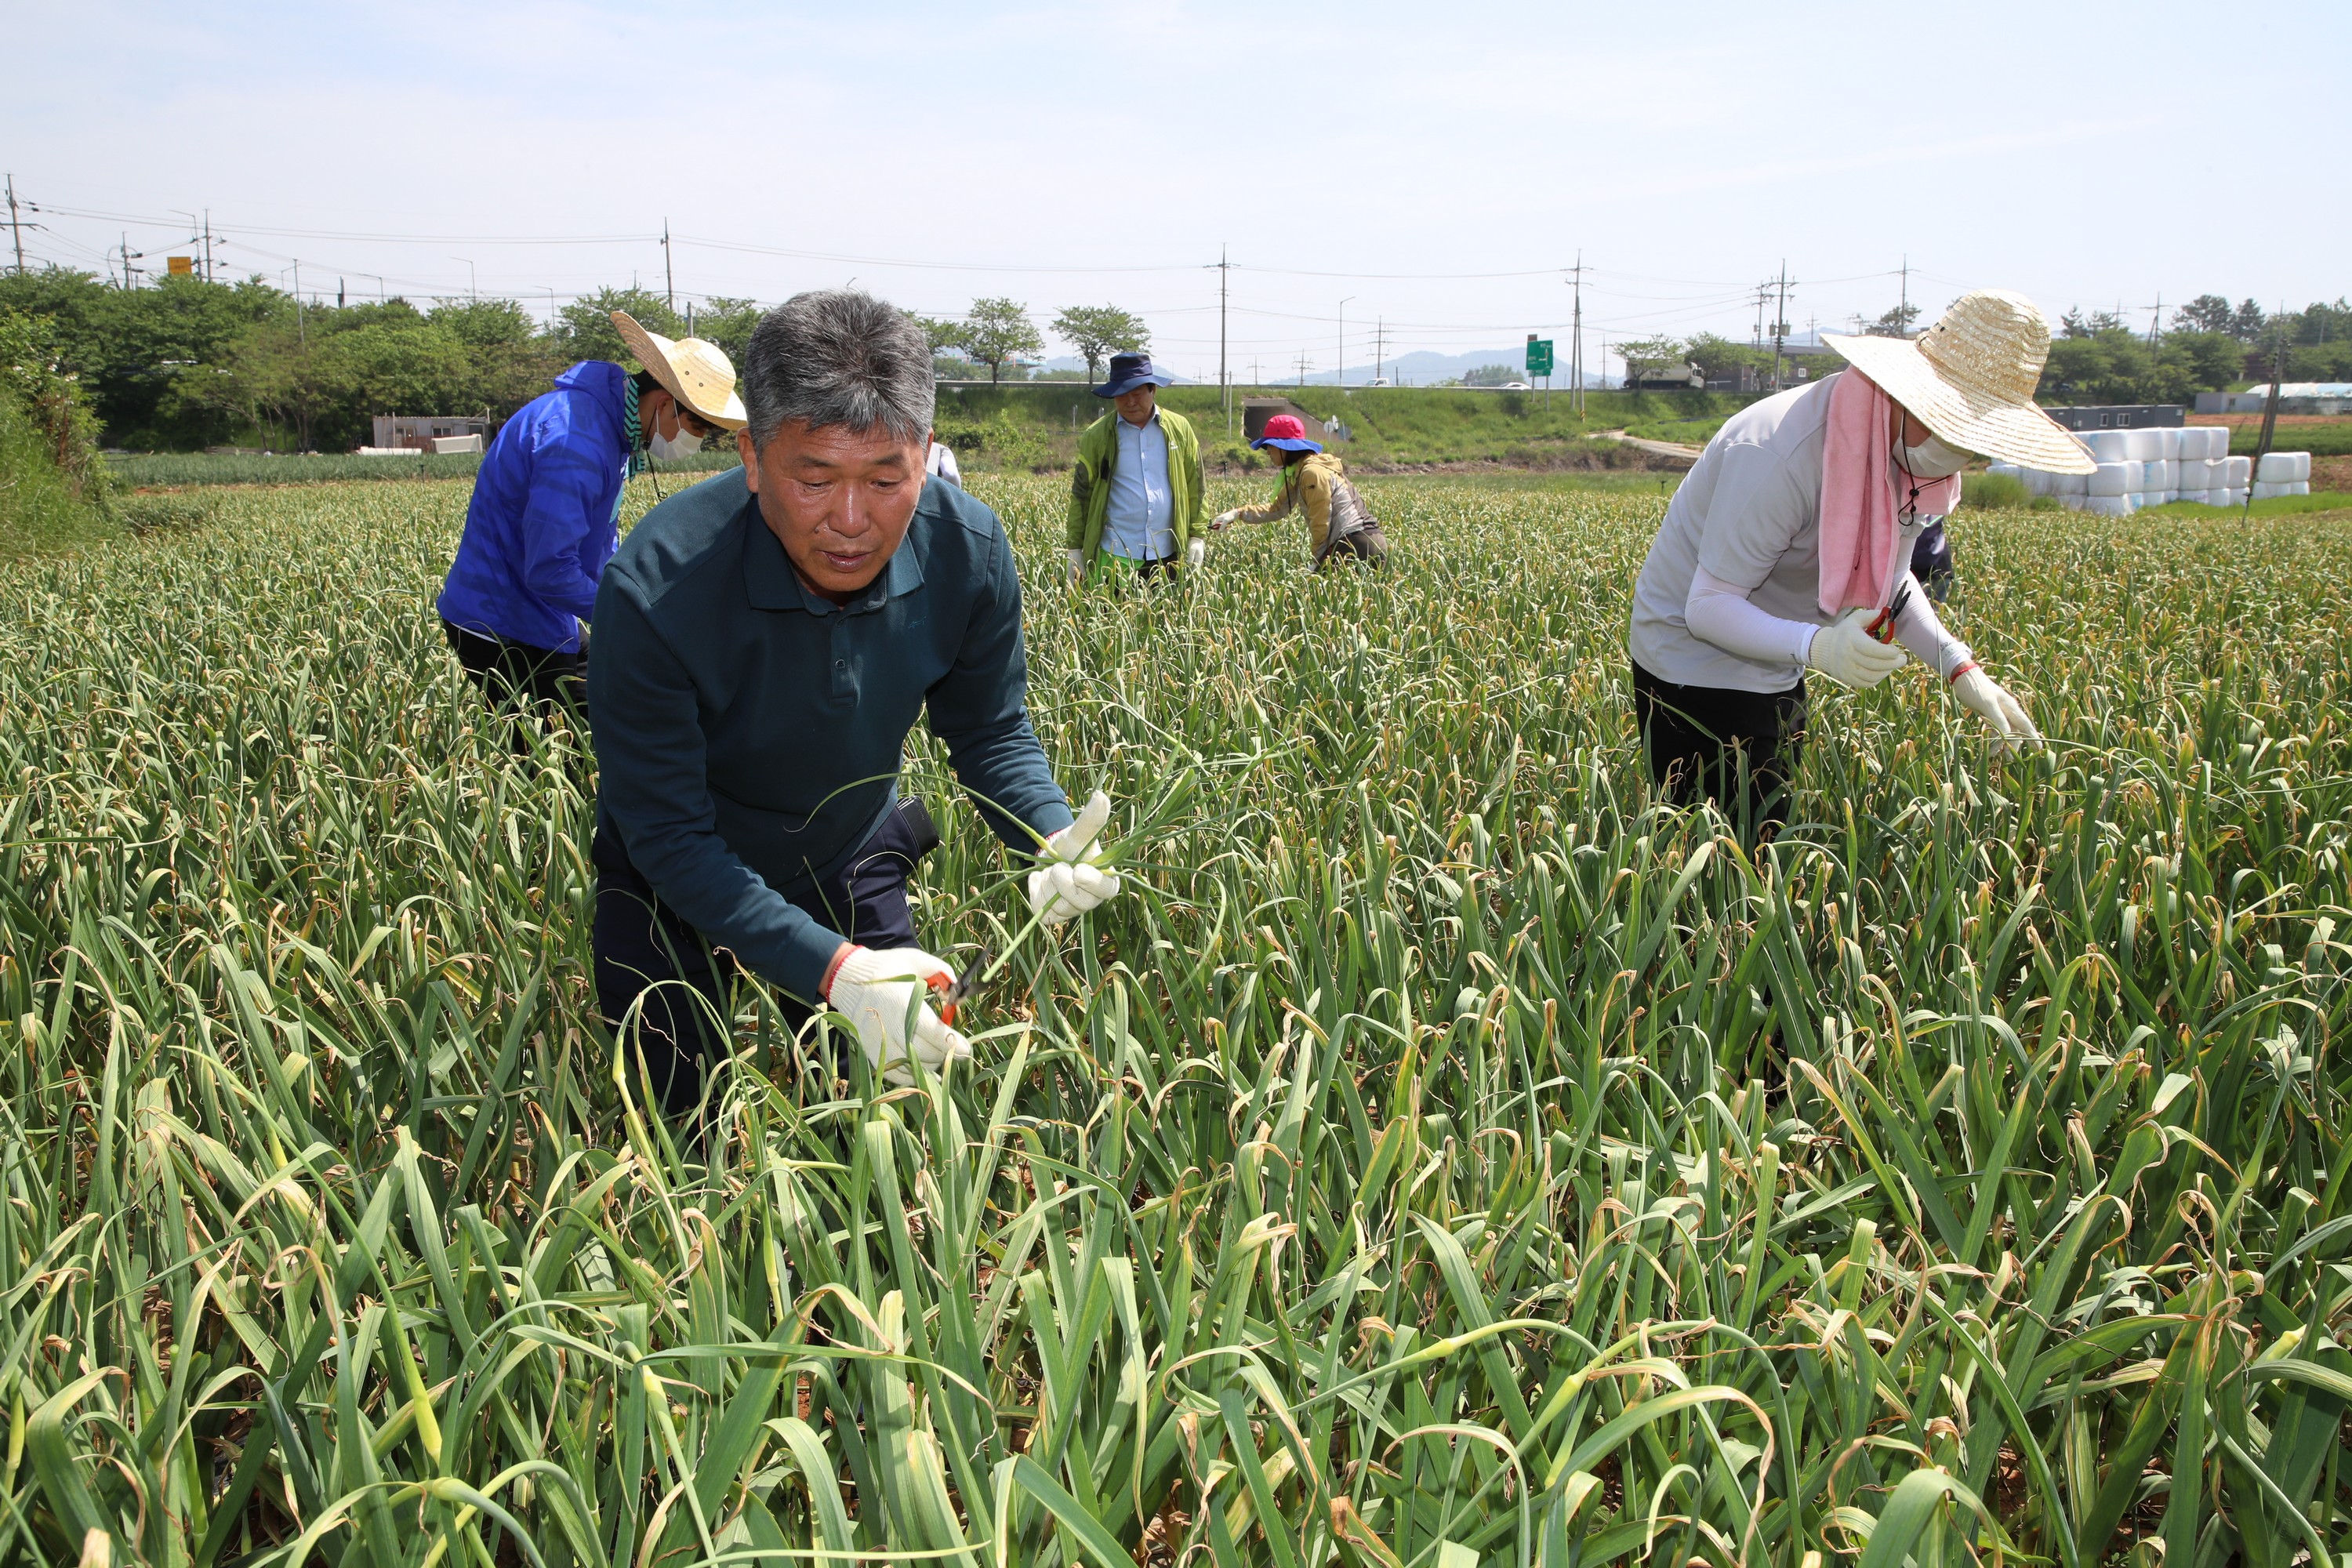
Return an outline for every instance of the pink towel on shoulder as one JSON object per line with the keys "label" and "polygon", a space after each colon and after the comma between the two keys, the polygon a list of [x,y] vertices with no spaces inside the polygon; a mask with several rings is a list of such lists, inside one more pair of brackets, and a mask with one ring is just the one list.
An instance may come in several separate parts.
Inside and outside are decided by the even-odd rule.
{"label": "pink towel on shoulder", "polygon": [[[1900,540],[1900,505],[1890,459],[1890,397],[1858,370],[1850,367],[1839,374],[1831,393],[1825,432],[1820,508],[1820,569],[1818,601],[1822,613],[1834,616],[1852,607],[1884,608],[1895,574],[1895,554]],[[1927,516],[1949,513],[1958,500],[1960,479],[1954,477],[1925,482],[1916,492],[1916,510]]]}

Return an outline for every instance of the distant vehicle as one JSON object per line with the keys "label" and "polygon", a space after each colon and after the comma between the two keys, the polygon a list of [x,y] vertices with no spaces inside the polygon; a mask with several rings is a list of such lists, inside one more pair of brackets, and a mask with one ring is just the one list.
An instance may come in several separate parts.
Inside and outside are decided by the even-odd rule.
{"label": "distant vehicle", "polygon": [[1632,390],[1704,390],[1706,384],[1704,374],[1696,364],[1686,363],[1679,367],[1637,361],[1630,368],[1625,385]]}
{"label": "distant vehicle", "polygon": [[1394,384],[1391,378],[1384,376],[1380,376],[1372,379],[1365,384],[1376,387],[1386,387]]}
{"label": "distant vehicle", "polygon": [[1503,384],[1502,390],[1517,390],[1521,391],[1531,390],[1530,384],[1524,381],[1513,381]]}

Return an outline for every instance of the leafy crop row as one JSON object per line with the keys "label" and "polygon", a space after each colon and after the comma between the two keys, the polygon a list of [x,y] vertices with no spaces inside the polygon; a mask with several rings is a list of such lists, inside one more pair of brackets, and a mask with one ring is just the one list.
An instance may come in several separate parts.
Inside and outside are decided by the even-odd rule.
{"label": "leafy crop row", "polygon": [[[623,1096],[587,989],[589,761],[564,734],[510,735],[479,716],[429,617],[463,487],[380,485],[226,494],[205,527],[0,575],[0,1394],[12,1426],[0,1486],[0,1559],[186,1563],[815,1563],[1430,1568],[1616,1563],[2097,1561],[2142,1542],[2170,1564],[2317,1561],[2352,1547],[2342,1466],[2352,1224],[2346,1093],[2350,533],[2340,524],[1968,513],[1956,621],[2034,706],[2052,749],[2003,767],[1921,679],[1818,700],[1800,826],[1754,857],[1710,818],[1653,810],[1634,760],[1621,625],[1655,500],[1455,483],[1373,483],[1395,569],[1308,578],[1295,531],[1222,536],[1203,580],[1161,595],[1073,596],[1057,584],[1058,486],[989,484],[1028,566],[1034,708],[1066,784],[1118,797],[1136,889],[981,1000],[976,1059],[946,1080],[885,1094],[838,1037],[786,1037],[757,993],[740,997],[741,1060],[699,1145]],[[922,742],[908,762],[950,835],[922,873],[919,928],[944,953],[1017,930],[1020,891]]]}

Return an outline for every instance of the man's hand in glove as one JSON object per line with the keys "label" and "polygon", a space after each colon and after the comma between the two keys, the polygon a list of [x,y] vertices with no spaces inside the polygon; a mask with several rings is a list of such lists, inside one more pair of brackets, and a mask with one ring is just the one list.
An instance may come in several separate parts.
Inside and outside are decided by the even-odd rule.
{"label": "man's hand in glove", "polygon": [[1229,510],[1215,516],[1207,526],[1213,531],[1221,531],[1234,524],[1237,517],[1237,510]]}
{"label": "man's hand in glove", "polygon": [[1029,874],[1027,888],[1033,912],[1052,925],[1091,910],[1118,893],[1122,884],[1118,875],[1100,867],[1096,844],[1108,821],[1111,805],[1106,793],[1096,791],[1074,824],[1047,838],[1040,853],[1040,868]]}
{"label": "man's hand in glove", "polygon": [[2042,736],[2021,703],[2011,692],[1984,674],[1979,667],[1971,662],[1955,674],[1950,684],[1954,696],[1965,707],[1983,719],[1995,733],[1995,754],[2006,754],[2019,748],[2031,749],[2040,746]]}
{"label": "man's hand in glove", "polygon": [[1188,543],[1186,551],[1186,567],[1196,570],[1202,567],[1204,562],[1207,545],[1206,538],[1193,537]]}
{"label": "man's hand in glove", "polygon": [[1864,621],[1874,612],[1857,607],[1814,634],[1807,652],[1806,663],[1843,685],[1859,689],[1873,687],[1890,676],[1908,657],[1901,647],[1880,643],[1864,629]]}
{"label": "man's hand in glove", "polygon": [[926,998],[929,991],[951,985],[954,973],[939,958],[915,948],[875,950],[848,944],[836,959],[824,987],[826,1001],[849,1019],[870,1062],[890,1082],[903,1085],[913,1081],[906,1064],[912,1058],[937,1073],[950,1058],[970,1058],[971,1047],[962,1035],[946,1026]]}
{"label": "man's hand in glove", "polygon": [[1068,580],[1074,584],[1081,581],[1086,568],[1086,552],[1077,548],[1071,548],[1066,551]]}

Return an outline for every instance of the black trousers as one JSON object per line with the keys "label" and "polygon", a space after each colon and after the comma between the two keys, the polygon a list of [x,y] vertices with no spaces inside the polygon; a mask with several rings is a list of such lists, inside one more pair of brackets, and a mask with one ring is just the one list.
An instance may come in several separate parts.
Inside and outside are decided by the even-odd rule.
{"label": "black trousers", "polygon": [[1349,558],[1377,567],[1384,564],[1389,553],[1389,545],[1376,522],[1328,545],[1325,553],[1316,562],[1315,570],[1321,573],[1335,560]]}
{"label": "black trousers", "polygon": [[449,646],[493,712],[505,711],[525,700],[549,707],[569,706],[584,713],[586,651],[551,650],[462,629],[446,620],[442,621]]}
{"label": "black trousers", "polygon": [[[740,970],[731,954],[710,944],[672,910],[665,906],[632,863],[617,834],[600,818],[592,852],[598,876],[593,937],[594,978],[601,1014],[628,1047],[632,1064],[640,1051],[663,1108],[673,1118],[691,1113],[699,1100],[709,1063],[731,1054],[730,987]],[[930,816],[919,799],[904,799],[838,873],[791,900],[813,919],[855,943],[877,949],[916,945],[906,884],[917,862],[940,842]],[[782,1008],[786,1026],[796,1029],[811,1016],[812,1008],[786,996]],[[635,1018],[630,1021],[630,1007],[643,999]]]}
{"label": "black trousers", "polygon": [[1780,693],[1763,693],[1675,684],[1656,677],[1636,662],[1633,668],[1637,721],[1642,731],[1650,778],[1664,798],[1680,806],[1709,799],[1738,821],[1743,836],[1755,842],[1769,838],[1786,822],[1791,779],[1801,759],[1807,713],[1805,681]]}

